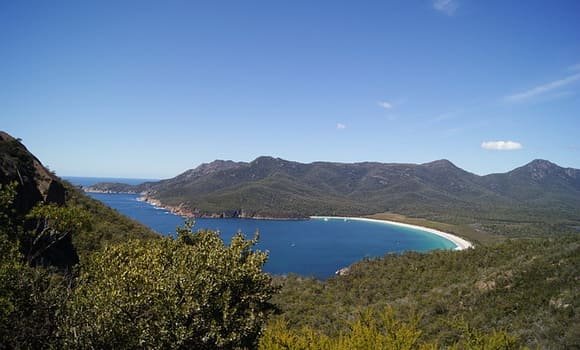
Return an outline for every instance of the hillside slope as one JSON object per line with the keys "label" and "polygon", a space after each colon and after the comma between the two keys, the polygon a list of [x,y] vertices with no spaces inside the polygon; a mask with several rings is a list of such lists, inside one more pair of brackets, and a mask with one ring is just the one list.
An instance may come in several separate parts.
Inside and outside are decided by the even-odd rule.
{"label": "hillside slope", "polygon": [[180,208],[180,212],[188,212],[197,216],[256,217],[306,217],[312,215],[367,215],[384,212],[392,212],[457,224],[471,224],[492,232],[498,231],[498,224],[514,232],[534,226],[531,232],[568,231],[580,222],[580,170],[560,167],[545,160],[537,160],[507,173],[478,176],[459,168],[446,159],[423,164],[394,164],[367,162],[350,164],[323,162],[306,164],[269,157],[260,157],[249,163],[218,160],[187,171],[171,179],[134,186],[118,184],[97,184],[88,190],[144,193],[148,198],[160,201],[162,205]]}
{"label": "hillside slope", "polygon": [[[281,276],[274,278],[281,291],[271,300],[280,310],[278,318],[286,321],[289,330],[307,328],[332,336],[349,331],[348,321],[367,311],[394,310],[398,320],[413,323],[417,314],[421,340],[449,346],[473,333],[484,334],[504,329],[532,348],[578,348],[578,298],[579,244],[577,234],[546,238],[531,238],[526,234],[526,239],[508,240],[463,251],[436,251],[425,254],[411,252],[374,259],[365,259],[353,265],[346,274],[323,281],[297,276]],[[358,203],[369,203],[369,210],[381,209],[375,202],[404,198],[422,196],[427,204],[423,207],[435,212],[435,203],[453,199],[464,206],[486,208],[482,202],[505,206],[505,215],[513,204],[513,214],[545,225],[550,220],[574,220],[577,202],[578,170],[564,169],[546,161],[536,161],[508,173],[480,177],[462,170],[445,160],[420,165],[367,163],[351,164],[324,163],[302,164],[262,157],[253,163],[214,162],[192,170],[172,179],[136,187],[113,184],[100,187],[114,186],[118,189],[181,196],[186,189],[213,199],[216,193],[230,197],[235,191],[266,200],[276,194],[271,204],[275,209],[278,198],[284,203],[290,202],[283,195],[291,196],[298,205],[318,206],[331,197],[339,210],[358,210]],[[85,257],[107,244],[134,238],[157,237],[154,233],[90,198],[49,172],[18,140],[0,132],[0,184],[16,183],[17,195],[13,204],[15,215],[22,217],[36,204],[45,203],[82,208],[90,214],[91,226],[68,241],[65,251],[53,251],[51,255],[69,265],[74,263],[66,252],[81,256],[81,271],[87,267]],[[0,276],[0,291],[16,291],[21,297],[9,317],[0,318],[0,334],[14,344],[33,344],[32,349],[63,340],[58,324],[71,299],[68,289],[80,285],[78,281],[69,283],[61,276],[38,269],[25,270],[21,268]],[[105,291],[117,303],[119,296],[136,298],[138,316],[145,310],[154,314],[148,294],[144,297],[132,288],[124,288],[120,295]],[[539,211],[548,211],[570,210],[560,217],[533,217]],[[451,201],[437,211],[441,215],[457,215],[452,211],[457,202]],[[503,226],[521,224],[516,217],[504,219]],[[142,286],[142,276],[137,274],[130,280]],[[118,324],[132,327],[132,316]],[[115,269],[118,264],[97,263],[96,267],[106,266]],[[145,261],[149,261],[141,250],[134,253]],[[158,271],[165,276],[169,266],[163,265]],[[125,283],[125,278],[113,278],[109,281]],[[0,272],[10,271],[5,260]],[[497,211],[490,210],[484,215],[494,215]],[[555,207],[545,208],[543,203],[550,203]],[[42,280],[38,276],[38,272],[46,273]],[[85,309],[79,309],[79,315],[85,315]],[[133,340],[133,334],[121,340]],[[88,317],[88,325],[95,320]],[[157,279],[153,284],[157,292]]]}
{"label": "hillside slope", "polygon": [[580,290],[577,282],[580,264],[580,245],[578,235],[553,238],[540,238],[511,240],[463,251],[436,251],[424,254],[411,252],[400,255],[392,254],[379,258],[362,261],[351,266],[348,274],[323,281],[297,276],[278,277],[277,281],[282,288],[280,293],[274,297],[274,302],[282,309],[279,318],[286,320],[290,328],[297,329],[307,326],[332,336],[349,330],[347,320],[354,319],[362,310],[371,309],[379,312],[389,305],[401,319],[413,320],[416,315],[420,317],[421,339],[428,341],[438,340],[445,348],[462,337],[467,326],[484,333],[499,329],[506,330],[532,349],[577,349],[580,344],[579,317]]}
{"label": "hillside slope", "polygon": [[[68,236],[50,248],[43,257],[43,264],[61,267],[69,267],[79,262],[79,257],[98,249],[109,242],[122,241],[131,238],[152,238],[158,236],[153,232],[141,224],[122,215],[99,202],[90,198],[77,188],[62,180],[44,167],[40,161],[25,148],[21,141],[0,130],[0,185],[16,184],[16,195],[11,209],[19,221],[28,222],[24,219],[31,209],[40,203],[81,208],[88,214],[88,225],[72,237]],[[27,231],[34,227],[25,227]]]}

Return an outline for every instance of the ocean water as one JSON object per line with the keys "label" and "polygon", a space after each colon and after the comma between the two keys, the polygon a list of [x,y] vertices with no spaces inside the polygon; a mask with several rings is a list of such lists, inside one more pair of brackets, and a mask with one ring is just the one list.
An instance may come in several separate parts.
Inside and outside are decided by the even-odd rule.
{"label": "ocean water", "polygon": [[101,182],[108,182],[123,183],[131,185],[137,185],[145,182],[158,181],[160,180],[156,179],[142,179],[120,178],[98,177],[84,177],[66,176],[61,177],[75,185],[80,186],[87,187],[94,184]]}
{"label": "ocean water", "polygon": [[[292,273],[324,279],[333,275],[338,270],[362,259],[382,256],[388,253],[400,253],[406,251],[427,251],[437,249],[454,249],[455,245],[446,239],[420,230],[381,223],[338,219],[280,220],[228,219],[196,219],[194,228],[218,230],[225,241],[229,241],[234,234],[241,232],[250,238],[259,231],[259,241],[257,249],[269,252],[269,259],[265,266],[265,270],[274,274],[285,274]],[[184,219],[167,211],[138,200],[138,195],[130,194],[113,194],[89,193],[89,195],[128,216],[148,226],[162,235],[174,235],[176,227],[184,225]],[[103,179],[91,180],[84,178],[83,183],[72,178],[66,178],[74,184],[86,186]],[[127,179],[110,179],[125,181]]]}

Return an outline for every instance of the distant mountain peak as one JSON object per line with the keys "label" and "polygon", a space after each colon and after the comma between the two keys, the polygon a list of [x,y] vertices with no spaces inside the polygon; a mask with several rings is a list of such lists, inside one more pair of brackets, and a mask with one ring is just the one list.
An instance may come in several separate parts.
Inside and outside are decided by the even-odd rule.
{"label": "distant mountain peak", "polygon": [[231,160],[215,160],[209,163],[203,163],[198,166],[183,173],[181,176],[189,177],[198,176],[203,176],[211,174],[217,172],[231,169],[239,167],[247,163],[239,162],[235,162]]}
{"label": "distant mountain peak", "polygon": [[268,162],[278,161],[284,161],[284,160],[280,158],[276,158],[271,156],[259,156],[250,163]]}
{"label": "distant mountain peak", "polygon": [[541,159],[534,159],[534,160],[524,166],[524,167],[537,168],[542,168],[546,169],[551,168],[560,168],[558,165],[547,160]]}
{"label": "distant mountain peak", "polygon": [[209,163],[203,163],[198,167],[216,167],[227,166],[235,164],[237,164],[238,163],[231,160],[225,160],[217,159]]}
{"label": "distant mountain peak", "polygon": [[390,210],[415,213],[414,208],[440,213],[446,213],[454,209],[472,212],[482,211],[492,215],[498,207],[511,208],[515,202],[525,206],[528,201],[530,210],[548,203],[558,203],[574,210],[580,206],[580,170],[560,167],[550,162],[538,159],[507,173],[493,174],[481,176],[463,170],[446,158],[421,164],[365,162],[355,163],[322,162],[302,163],[269,156],[260,156],[249,162],[237,162],[229,160],[218,160],[202,164],[173,178],[132,188],[137,193],[146,192],[165,205],[188,208],[197,215],[276,217],[302,217],[323,213],[362,215]]}
{"label": "distant mountain peak", "polygon": [[276,157],[266,156],[260,156],[249,163],[251,167],[268,168],[274,168],[283,167],[293,162]]}
{"label": "distant mountain peak", "polygon": [[546,179],[550,179],[554,177],[574,177],[576,170],[574,169],[565,169],[561,167],[556,164],[544,159],[536,159],[523,166],[513,170],[507,174],[514,176],[525,176],[537,181]]}
{"label": "distant mountain peak", "polygon": [[457,168],[457,166],[450,161],[446,159],[441,159],[430,162],[421,164],[423,166],[434,168]]}
{"label": "distant mountain peak", "polygon": [[231,160],[219,160],[219,159],[213,161],[209,163],[203,163],[194,169],[209,169],[220,170],[224,168],[228,168],[235,167],[240,164],[242,164],[242,162],[235,162]]}

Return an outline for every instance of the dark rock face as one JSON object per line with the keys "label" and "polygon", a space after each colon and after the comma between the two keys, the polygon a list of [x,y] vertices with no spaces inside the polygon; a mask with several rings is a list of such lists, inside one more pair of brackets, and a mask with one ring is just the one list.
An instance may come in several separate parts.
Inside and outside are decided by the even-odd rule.
{"label": "dark rock face", "polygon": [[[31,154],[21,142],[8,134],[0,131],[0,184],[5,185],[16,182],[16,195],[13,205],[17,216],[24,218],[33,207],[39,203],[65,205],[66,191],[59,178],[54,175],[43,166],[38,159]],[[49,265],[64,269],[72,266],[78,263],[79,259],[70,236],[55,244],[44,253],[38,260],[33,263],[45,266]],[[37,224],[28,221],[24,229],[33,230]],[[21,249],[26,250],[25,246]]]}
{"label": "dark rock face", "polygon": [[66,198],[66,191],[64,187],[61,182],[57,181],[51,181],[46,195],[45,202],[52,203],[59,205],[64,205]]}

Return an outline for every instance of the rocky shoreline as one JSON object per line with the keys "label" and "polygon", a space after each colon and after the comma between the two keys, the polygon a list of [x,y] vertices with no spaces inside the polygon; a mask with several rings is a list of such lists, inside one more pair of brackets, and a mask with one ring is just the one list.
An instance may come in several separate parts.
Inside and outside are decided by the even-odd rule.
{"label": "rocky shoreline", "polygon": [[229,214],[225,212],[219,213],[203,214],[194,212],[183,203],[181,203],[177,206],[173,206],[164,204],[158,199],[143,195],[137,199],[146,202],[154,206],[154,207],[166,210],[174,214],[187,218],[209,218],[213,219],[228,218],[244,219],[263,220],[278,220],[282,221],[293,220],[308,220],[310,217],[277,217],[257,215],[246,215],[243,210],[236,210],[231,212],[234,214]]}
{"label": "rocky shoreline", "polygon": [[145,202],[157,208],[169,211],[173,214],[186,218],[210,218],[214,219],[225,218],[250,219],[257,220],[277,220],[281,221],[296,220],[308,220],[310,217],[279,217],[259,215],[247,215],[242,208],[242,210],[233,210],[229,212],[213,213],[200,213],[188,208],[184,202],[176,206],[168,205],[163,203],[159,200],[151,196],[147,193],[141,193],[130,191],[124,191],[100,190],[92,188],[84,188],[84,191],[90,193],[117,194],[139,194],[140,196],[136,200]]}
{"label": "rocky shoreline", "polygon": [[162,203],[157,199],[150,197],[146,195],[143,195],[136,200],[145,202],[157,208],[163,209],[168,211],[176,215],[181,216],[185,218],[193,218],[198,217],[188,208],[182,203],[178,206],[172,206],[166,205]]}

